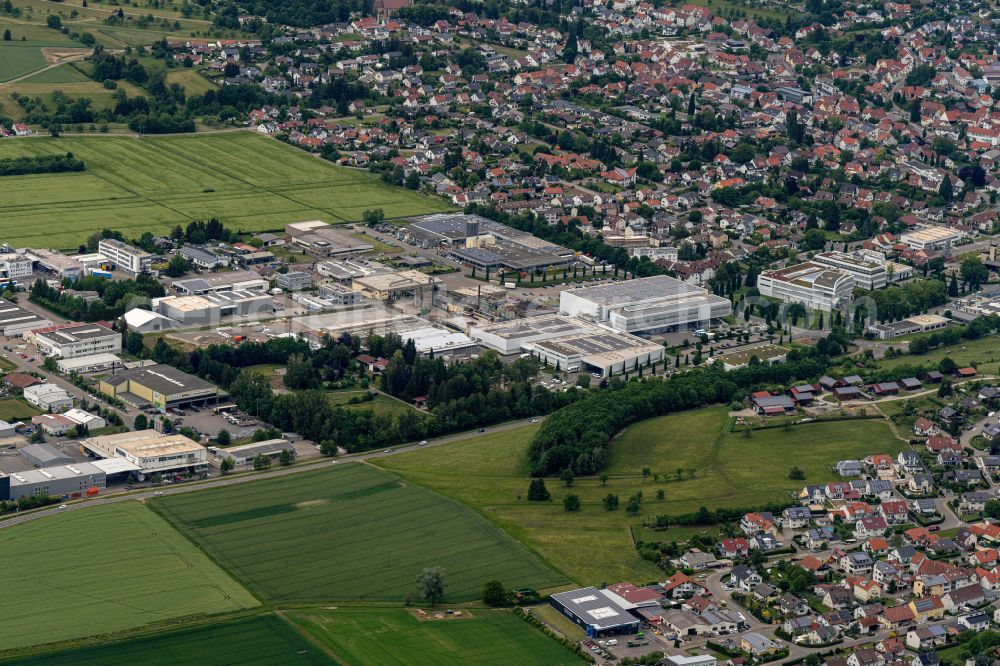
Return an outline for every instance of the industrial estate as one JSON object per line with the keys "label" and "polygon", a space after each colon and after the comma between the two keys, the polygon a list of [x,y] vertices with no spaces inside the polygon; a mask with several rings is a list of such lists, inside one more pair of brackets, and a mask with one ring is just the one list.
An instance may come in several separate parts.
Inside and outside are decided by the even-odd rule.
{"label": "industrial estate", "polygon": [[670,1],[209,0],[5,0],[0,3],[0,543],[10,601],[0,612],[0,664],[229,664],[751,666],[988,666],[1000,663],[1000,14],[992,3],[729,0]]}

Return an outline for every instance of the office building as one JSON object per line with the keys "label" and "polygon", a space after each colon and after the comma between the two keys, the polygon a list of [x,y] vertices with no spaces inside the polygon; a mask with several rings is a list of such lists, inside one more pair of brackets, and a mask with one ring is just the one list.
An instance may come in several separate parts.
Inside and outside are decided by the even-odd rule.
{"label": "office building", "polygon": [[279,273],[274,277],[276,286],[287,291],[298,291],[308,289],[312,286],[312,279],[309,273],[301,271],[290,271],[284,274]]}
{"label": "office building", "polygon": [[143,250],[136,248],[121,241],[113,239],[101,239],[98,246],[98,252],[114,264],[115,268],[134,276],[145,273],[150,273],[152,264],[153,255]]}
{"label": "office building", "polygon": [[648,334],[711,327],[733,311],[728,299],[714,295],[704,289],[667,276],[655,276],[563,291],[560,296],[560,311],[571,316],[576,316],[607,325],[615,331],[637,334]]}
{"label": "office building", "polygon": [[878,262],[873,259],[836,251],[816,254],[811,260],[814,263],[836,269],[851,276],[855,280],[856,286],[868,290],[880,289],[886,286],[888,282],[888,272],[884,262]]}
{"label": "office building", "polygon": [[25,338],[34,343],[42,355],[69,359],[102,354],[115,354],[121,352],[121,334],[111,329],[108,325],[101,323],[73,324],[32,330]]}
{"label": "office building", "polygon": [[84,449],[101,458],[121,458],[137,466],[140,480],[151,474],[174,473],[185,471],[196,472],[204,468],[207,463],[207,451],[204,447],[183,435],[175,434],[166,435],[152,430],[142,430],[88,438],[81,441]]}
{"label": "office building", "polygon": [[911,334],[929,332],[945,328],[949,322],[948,318],[930,314],[926,315],[915,315],[899,321],[882,324],[873,324],[867,329],[879,339],[893,339],[897,337]]}
{"label": "office building", "polygon": [[55,498],[73,499],[88,496],[94,496],[106,488],[107,473],[100,466],[89,462],[74,462],[67,464],[57,465],[7,474],[0,473],[0,499],[10,501],[37,495],[44,495]]}
{"label": "office building", "polygon": [[382,301],[391,301],[410,296],[418,296],[427,291],[432,291],[439,280],[433,276],[414,270],[406,270],[397,272],[383,273],[352,279],[352,288],[361,293],[364,297]]}
{"label": "office building", "polygon": [[32,259],[25,254],[12,252],[0,253],[0,279],[14,279],[23,278],[31,275],[33,271],[33,264]]}
{"label": "office building", "polygon": [[855,280],[849,274],[817,263],[806,262],[785,268],[765,271],[758,275],[757,286],[761,295],[776,298],[787,303],[799,303],[810,309],[829,311],[845,305],[851,301]]}

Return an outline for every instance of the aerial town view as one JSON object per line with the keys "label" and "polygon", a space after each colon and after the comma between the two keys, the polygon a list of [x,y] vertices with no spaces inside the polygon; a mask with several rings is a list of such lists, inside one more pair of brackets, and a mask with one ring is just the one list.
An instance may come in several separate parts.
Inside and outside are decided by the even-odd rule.
{"label": "aerial town view", "polygon": [[0,559],[6,603],[0,610],[0,665],[681,666],[997,666],[1000,650],[1000,4],[973,0],[0,0]]}

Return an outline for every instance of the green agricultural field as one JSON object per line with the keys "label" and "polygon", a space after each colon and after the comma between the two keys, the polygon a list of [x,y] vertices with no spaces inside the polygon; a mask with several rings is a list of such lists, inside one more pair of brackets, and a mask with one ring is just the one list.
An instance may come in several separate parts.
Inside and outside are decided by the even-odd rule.
{"label": "green agricultural field", "polygon": [[248,131],[217,134],[138,138],[115,136],[40,138],[7,142],[0,151],[2,157],[72,152],[86,163],[86,172],[4,177],[3,190],[9,194],[0,204],[0,215],[4,220],[5,239],[14,245],[74,248],[91,234],[107,226],[137,237],[146,231],[163,234],[176,225],[215,216],[231,227],[245,231],[279,230],[288,222],[320,218],[332,223],[359,220],[364,209],[381,207],[390,218],[446,210],[443,201],[387,184],[364,172],[338,167],[278,141]]}
{"label": "green agricultural field", "polygon": [[282,478],[155,499],[151,505],[187,534],[215,560],[266,601],[324,603],[335,600],[399,601],[415,593],[415,577],[426,566],[440,566],[446,571],[446,600],[456,602],[479,598],[484,581],[496,577],[513,587],[545,588],[563,583],[564,579],[498,529],[460,505],[366,464],[350,464]]}
{"label": "green agricultural field", "polygon": [[[83,83],[94,83],[96,88],[100,88],[107,92],[108,91],[98,84],[92,81],[81,71],[71,63],[66,63],[53,68],[45,70],[23,80],[22,84],[45,84],[50,86],[54,84]],[[14,90],[23,94],[29,94],[23,91],[17,84],[12,84]]]}
{"label": "green agricultural field", "polygon": [[583,660],[555,641],[508,611],[473,610],[470,617],[439,619],[420,619],[414,612],[404,609],[369,609],[346,608],[328,611],[292,611],[288,613],[288,620],[312,635],[340,661],[359,666],[464,666],[470,664],[516,664],[520,666],[549,666],[583,664]]}
{"label": "green agricultural field", "polygon": [[8,81],[45,67],[46,63],[45,59],[41,52],[38,44],[31,42],[0,42],[0,82]]}
{"label": "green agricultural field", "polygon": [[[480,511],[581,585],[621,580],[645,582],[662,577],[662,570],[638,556],[630,532],[659,515],[697,511],[700,506],[712,508],[753,505],[786,499],[804,483],[787,479],[792,464],[805,471],[808,484],[835,479],[831,466],[840,459],[861,457],[874,452],[896,453],[905,444],[894,438],[888,425],[882,420],[832,422],[755,431],[750,439],[725,431],[727,407],[713,407],[642,421],[625,430],[612,444],[606,485],[594,478],[576,479],[570,489],[557,479],[546,479],[553,502],[535,504],[524,499],[530,481],[526,456],[535,426],[495,433],[452,444],[382,458],[377,463],[410,480],[454,498]],[[623,512],[626,499],[641,490],[644,498],[640,515],[632,519]],[[569,492],[580,494],[583,509],[577,513],[564,512],[561,499]],[[604,510],[601,499],[610,492],[619,496],[620,508],[612,513]],[[654,532],[662,540],[682,540],[692,535],[690,530]],[[641,471],[648,466],[653,474],[644,478]],[[656,499],[657,490],[664,490],[665,499]]]}
{"label": "green agricultural field", "polygon": [[0,552],[4,552],[4,568],[17,574],[6,576],[4,591],[19,602],[0,611],[0,648],[11,649],[113,633],[187,616],[238,611],[260,604],[161,518],[138,503],[124,502],[60,514],[0,530]]}
{"label": "green agricultural field", "polygon": [[276,664],[285,664],[306,666],[331,664],[335,662],[281,619],[273,615],[262,615],[254,617],[149,635],[122,642],[84,647],[21,658],[0,661],[8,666],[103,666],[113,664],[142,664],[146,666],[170,666],[191,662],[194,655],[199,666],[224,666],[232,664],[270,666]]}

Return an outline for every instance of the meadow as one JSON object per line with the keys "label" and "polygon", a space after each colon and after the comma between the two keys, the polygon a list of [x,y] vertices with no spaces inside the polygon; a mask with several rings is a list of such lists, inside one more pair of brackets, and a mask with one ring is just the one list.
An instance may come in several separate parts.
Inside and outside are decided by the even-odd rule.
{"label": "meadow", "polygon": [[0,42],[0,82],[8,81],[46,67],[46,62],[39,47],[52,45],[51,43],[28,42]]}
{"label": "meadow", "polygon": [[11,422],[22,420],[29,421],[31,417],[43,413],[22,399],[14,398],[7,398],[5,399],[0,399],[0,420]]}
{"label": "meadow", "polygon": [[248,618],[165,632],[113,643],[94,645],[3,661],[8,666],[103,666],[109,664],[134,664],[141,663],[145,666],[172,666],[189,662],[196,654],[198,666],[223,666],[234,664],[269,666],[275,664],[283,664],[307,666],[336,663],[281,619],[273,615],[261,615]]}
{"label": "meadow", "polygon": [[475,610],[467,617],[441,619],[420,619],[410,610],[345,608],[336,610],[290,611],[287,616],[290,621],[313,636],[338,659],[345,663],[366,666],[464,666],[468,664],[508,664],[548,666],[583,664],[583,660],[561,645],[510,612]]}
{"label": "meadow", "polygon": [[86,163],[86,172],[4,177],[4,191],[10,193],[0,205],[7,241],[16,246],[75,248],[91,234],[106,227],[124,230],[135,238],[146,231],[161,234],[195,219],[218,218],[232,228],[245,231],[281,230],[286,223],[318,218],[333,223],[359,220],[364,209],[381,207],[390,218],[446,210],[444,202],[400,187],[391,186],[364,172],[338,167],[292,147],[255,133],[239,131],[219,134],[140,138],[117,136],[34,138],[5,142],[0,149],[0,158],[72,152]]}
{"label": "meadow", "polygon": [[905,354],[891,358],[879,359],[878,364],[880,368],[889,369],[905,365],[924,365],[936,367],[941,360],[947,357],[951,358],[960,368],[976,363],[980,374],[988,374],[995,375],[1000,373],[1000,336],[989,336],[969,341],[964,340],[956,344],[932,349],[927,354],[915,355]]}
{"label": "meadow", "polygon": [[18,601],[0,609],[0,646],[6,650],[118,632],[182,617],[232,612],[258,606],[258,601],[225,574],[202,553],[161,518],[138,503],[124,502],[55,515],[0,530],[0,544],[6,569],[17,574],[6,576],[5,592]]}
{"label": "meadow", "polygon": [[[438,447],[380,458],[377,465],[471,506],[539,554],[580,585],[625,580],[641,583],[662,579],[662,570],[639,556],[633,545],[633,533],[659,515],[692,512],[703,506],[714,508],[755,505],[784,500],[803,485],[835,479],[831,466],[839,460],[880,452],[895,453],[906,445],[895,438],[884,420],[826,422],[754,431],[750,439],[728,431],[727,407],[712,407],[651,419],[630,426],[612,443],[606,483],[596,478],[577,478],[569,489],[559,479],[546,479],[552,502],[528,502],[525,498],[529,483],[527,451],[536,426],[504,431]],[[662,541],[683,540],[693,534],[691,528],[642,533]],[[644,496],[639,515],[630,518],[624,511],[625,501],[640,490]],[[564,511],[561,499],[570,492],[581,496],[582,510],[572,513]],[[617,511],[605,511],[601,501],[609,492],[618,495],[621,504]],[[793,464],[806,472],[806,482],[787,478]],[[657,490],[664,490],[664,500],[657,499]]]}
{"label": "meadow", "polygon": [[263,599],[274,602],[320,602],[354,600],[397,602],[415,594],[415,578],[424,567],[439,566],[446,570],[446,601],[457,602],[478,599],[485,581],[497,577],[512,587],[548,588],[566,581],[540,560],[475,513],[450,500],[365,464],[351,464],[257,482],[252,486],[234,486],[154,499],[152,506],[204,549],[212,558]]}

